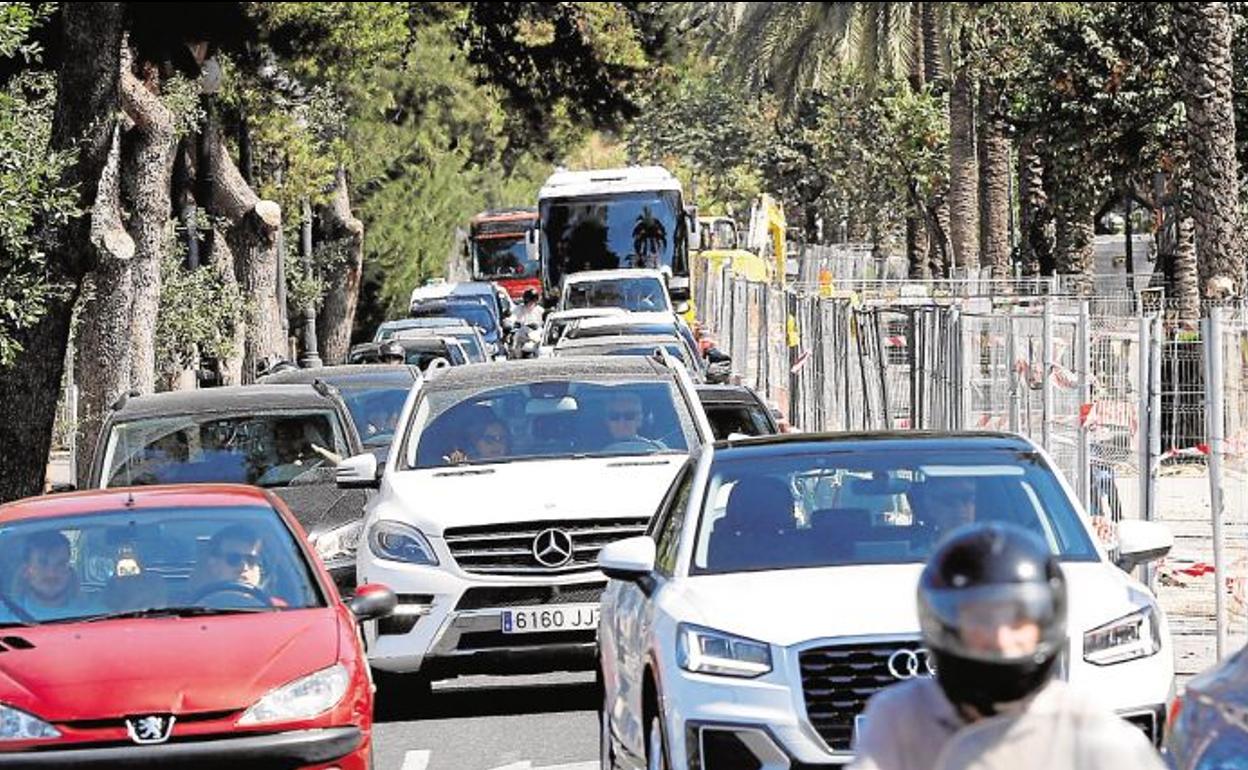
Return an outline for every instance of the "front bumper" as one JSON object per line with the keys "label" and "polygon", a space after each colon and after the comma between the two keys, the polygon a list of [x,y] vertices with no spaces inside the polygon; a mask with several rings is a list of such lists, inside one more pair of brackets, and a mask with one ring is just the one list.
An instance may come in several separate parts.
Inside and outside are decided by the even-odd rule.
{"label": "front bumper", "polygon": [[596,571],[529,579],[470,575],[451,568],[407,565],[377,560],[360,561],[359,583],[382,583],[398,593],[399,604],[393,617],[365,624],[365,636],[370,664],[378,670],[399,673],[419,671],[435,679],[465,674],[505,674],[592,669],[596,656],[595,629],[514,635],[502,633],[502,612],[509,607],[557,605],[567,603],[597,603],[606,579]]}
{"label": "front bumper", "polygon": [[192,742],[94,748],[40,750],[0,754],[0,768],[123,768],[176,767],[180,770],[209,770],[226,767],[236,770],[288,770],[335,761],[360,748],[364,735],[357,727],[338,727]]}

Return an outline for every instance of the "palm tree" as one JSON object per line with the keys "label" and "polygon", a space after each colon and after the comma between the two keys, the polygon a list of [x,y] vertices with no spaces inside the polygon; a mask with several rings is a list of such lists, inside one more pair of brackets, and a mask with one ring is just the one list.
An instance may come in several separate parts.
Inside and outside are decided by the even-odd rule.
{"label": "palm tree", "polygon": [[1187,151],[1191,180],[1191,208],[1202,297],[1214,299],[1241,295],[1244,289],[1244,262],[1238,234],[1238,173],[1235,149],[1235,128],[1232,98],[1232,19],[1227,4],[1218,2],[1175,3],[1175,32],[1187,119]]}

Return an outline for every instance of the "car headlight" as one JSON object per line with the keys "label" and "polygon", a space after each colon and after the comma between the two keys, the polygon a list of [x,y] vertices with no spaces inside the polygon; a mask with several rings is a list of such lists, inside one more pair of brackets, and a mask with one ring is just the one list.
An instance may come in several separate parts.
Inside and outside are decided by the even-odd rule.
{"label": "car headlight", "polygon": [[436,566],[439,562],[427,538],[418,530],[408,525],[392,521],[378,521],[369,529],[368,540],[370,549],[375,556],[382,559],[413,564]]}
{"label": "car headlight", "polygon": [[238,721],[238,725],[247,726],[311,718],[330,710],[342,700],[348,690],[349,678],[347,670],[340,662],[332,666],[272,690],[250,707]]}
{"label": "car headlight", "polygon": [[353,559],[357,551],[363,528],[363,523],[360,519],[324,532],[316,533],[310,537],[312,543],[319,556],[327,563],[347,559]]}
{"label": "car headlight", "polygon": [[690,624],[681,624],[678,629],[678,664],[687,671],[699,673],[748,678],[760,676],[772,670],[770,645],[765,643]]}
{"label": "car headlight", "polygon": [[59,731],[50,724],[38,718],[23,711],[4,705],[0,705],[0,741],[20,741],[44,739],[53,739],[61,737]]}
{"label": "car headlight", "polygon": [[1151,656],[1161,649],[1159,621],[1155,607],[1149,605],[1123,617],[1086,632],[1083,641],[1083,656],[1085,661],[1100,666],[1106,666]]}

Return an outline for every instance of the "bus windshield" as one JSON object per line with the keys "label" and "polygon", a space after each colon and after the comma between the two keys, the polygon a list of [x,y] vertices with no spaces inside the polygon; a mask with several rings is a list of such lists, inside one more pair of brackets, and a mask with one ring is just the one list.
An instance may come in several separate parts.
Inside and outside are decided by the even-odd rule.
{"label": "bus windshield", "polygon": [[582,271],[633,268],[669,268],[675,276],[687,276],[686,251],[686,228],[679,190],[667,190],[569,198],[551,198],[540,202],[542,238],[542,257],[547,285],[558,288],[564,275]]}
{"label": "bus windshield", "polygon": [[535,255],[531,256],[523,236],[480,235],[473,238],[474,259],[476,268],[474,277],[479,280],[531,278],[538,274],[539,263]]}

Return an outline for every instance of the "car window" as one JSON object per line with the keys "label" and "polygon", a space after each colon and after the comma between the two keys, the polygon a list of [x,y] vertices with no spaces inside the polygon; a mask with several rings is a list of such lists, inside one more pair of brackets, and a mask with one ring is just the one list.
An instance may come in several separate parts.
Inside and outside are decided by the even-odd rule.
{"label": "car window", "polygon": [[690,414],[672,381],[614,381],[608,382],[556,380],[483,389],[475,388],[438,390],[426,393],[415,412],[410,434],[419,440],[407,448],[407,468],[426,468],[477,462],[498,462],[551,457],[633,455],[687,451],[696,434]]}
{"label": "car window", "polygon": [[379,387],[375,388],[342,388],[340,393],[350,412],[360,438],[366,448],[372,448],[389,445],[392,440],[397,421],[410,390],[406,387]]}
{"label": "car window", "polygon": [[767,415],[759,408],[753,408],[747,404],[712,403],[704,405],[704,410],[710,423],[716,440],[724,440],[734,434],[752,436],[773,434]]}
{"label": "car window", "polygon": [[212,413],[156,417],[113,424],[105,452],[103,487],[175,483],[241,483],[267,487],[279,487],[308,483],[333,483],[333,466],[350,453],[338,415],[330,410],[225,416]]}
{"label": "car window", "polygon": [[637,312],[665,311],[670,309],[666,289],[661,281],[652,277],[606,279],[572,283],[568,286],[563,305],[564,309],[608,307],[618,307]]}
{"label": "car window", "polygon": [[275,611],[326,606],[307,559],[274,509],[263,506],[146,508],[14,521],[0,525],[0,624],[54,622],[138,611],[189,607],[205,614],[223,611]]}
{"label": "car window", "polygon": [[1031,453],[983,450],[930,453],[906,451],[817,454],[748,460],[720,459],[712,472],[695,545],[694,572],[712,573],[838,565],[924,562],[938,541],[958,526],[978,520],[1015,524],[1043,538],[1057,556],[1067,560],[1097,560],[1095,548],[1053,471]]}
{"label": "car window", "polygon": [[680,536],[686,516],[690,495],[692,490],[695,464],[690,462],[685,467],[675,483],[674,490],[669,496],[660,512],[654,536],[656,541],[656,569],[662,574],[670,577],[675,571],[679,548]]}

